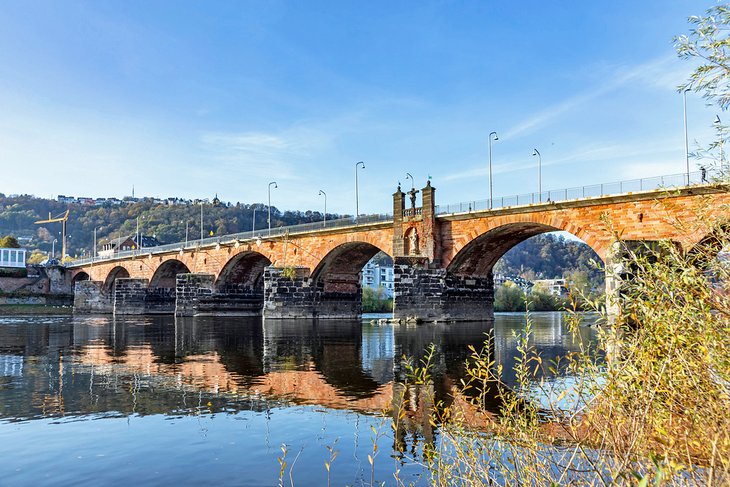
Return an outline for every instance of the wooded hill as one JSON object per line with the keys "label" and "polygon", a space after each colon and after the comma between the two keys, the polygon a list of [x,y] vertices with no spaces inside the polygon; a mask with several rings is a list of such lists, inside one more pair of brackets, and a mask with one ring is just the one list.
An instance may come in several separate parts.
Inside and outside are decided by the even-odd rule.
{"label": "wooded hill", "polygon": [[[39,225],[34,224],[35,220],[46,219],[50,212],[54,217],[70,209],[70,214],[67,226],[69,255],[81,255],[92,250],[94,229],[97,228],[97,240],[99,244],[122,235],[132,235],[136,233],[137,218],[139,218],[140,234],[154,236],[164,244],[184,241],[187,222],[189,239],[198,239],[201,233],[199,204],[170,205],[157,203],[149,198],[116,206],[110,205],[95,206],[76,203],[69,204],[28,195],[8,197],[0,193],[0,236],[11,235],[18,237],[24,248],[50,251],[53,239],[57,237],[56,250],[60,249],[61,222]],[[203,207],[203,236],[222,235],[252,230],[254,210],[256,210],[256,230],[268,228],[266,204],[218,204],[205,203]],[[323,213],[310,211],[280,211],[273,206],[271,211],[272,227],[323,221]],[[335,214],[327,214],[327,219],[340,218]]]}

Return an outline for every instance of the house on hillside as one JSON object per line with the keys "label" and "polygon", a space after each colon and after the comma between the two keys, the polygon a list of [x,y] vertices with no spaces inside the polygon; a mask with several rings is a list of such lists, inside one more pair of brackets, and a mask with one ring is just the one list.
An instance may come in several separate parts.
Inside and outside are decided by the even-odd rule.
{"label": "house on hillside", "polygon": [[103,244],[97,254],[102,257],[111,257],[116,253],[153,247],[161,245],[163,244],[153,236],[142,235],[140,238],[140,246],[137,242],[137,235],[132,235],[114,239],[104,244]]}

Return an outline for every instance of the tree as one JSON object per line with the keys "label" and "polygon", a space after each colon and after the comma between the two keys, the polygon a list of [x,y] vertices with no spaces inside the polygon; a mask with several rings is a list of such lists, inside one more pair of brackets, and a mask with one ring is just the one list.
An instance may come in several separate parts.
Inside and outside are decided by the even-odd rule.
{"label": "tree", "polygon": [[675,47],[680,58],[690,60],[699,60],[700,64],[690,76],[689,80],[679,87],[679,91],[691,90],[701,94],[706,99],[718,104],[724,112],[730,105],[730,60],[728,50],[730,46],[730,5],[718,5],[707,10],[706,16],[692,16],[687,19],[691,26],[689,35],[681,35],[674,38]]}
{"label": "tree", "polygon": [[15,237],[9,235],[1,238],[0,239],[0,248],[19,248],[21,247]]}
{"label": "tree", "polygon": [[32,265],[39,264],[43,262],[48,258],[48,254],[37,249],[34,249],[31,254],[27,259],[27,263]]}
{"label": "tree", "polygon": [[[674,38],[675,47],[680,58],[691,61],[700,62],[686,82],[678,87],[679,91],[694,91],[710,102],[717,104],[722,111],[726,110],[730,104],[730,5],[717,5],[707,10],[705,16],[692,16],[687,19],[691,26],[689,35],[681,35]],[[710,170],[714,173],[713,177],[721,180],[728,177],[723,167],[725,163],[724,148],[728,138],[728,126],[718,120],[714,127],[717,133],[716,140],[707,148],[702,148],[693,154],[696,158],[710,160]]]}

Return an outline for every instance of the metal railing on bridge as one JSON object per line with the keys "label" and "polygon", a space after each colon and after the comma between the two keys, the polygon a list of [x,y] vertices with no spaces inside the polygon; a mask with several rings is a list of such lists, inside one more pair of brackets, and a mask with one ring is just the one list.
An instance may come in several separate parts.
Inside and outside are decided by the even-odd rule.
{"label": "metal railing on bridge", "polygon": [[454,204],[438,205],[435,212],[439,215],[478,211],[551,202],[556,202],[629,193],[636,192],[675,188],[708,183],[709,181],[703,179],[703,172],[686,173],[590,185],[564,189],[552,190],[500,197],[490,199],[467,201]]}
{"label": "metal railing on bridge", "polygon": [[[500,197],[489,200],[478,200],[435,206],[437,215],[501,209],[509,207],[614,195],[636,192],[676,188],[709,183],[702,172],[694,172],[606,183],[563,189]],[[78,259],[66,265],[73,267],[96,262],[135,256],[198,248],[202,246],[239,241],[248,241],[326,230],[393,221],[392,215],[386,214],[360,216],[357,220],[350,217],[317,222],[243,232],[133,250],[119,252],[108,256]]]}
{"label": "metal railing on bridge", "polygon": [[162,253],[187,249],[194,249],[199,247],[221,243],[253,241],[287,235],[303,234],[340,228],[354,227],[365,225],[388,222],[392,221],[392,215],[386,214],[378,214],[374,215],[361,215],[357,220],[353,217],[328,220],[324,222],[316,222],[286,226],[262,229],[257,230],[204,238],[132,250],[116,252],[112,255],[100,256],[78,259],[66,265],[71,267],[84,265],[92,263],[142,255]]}

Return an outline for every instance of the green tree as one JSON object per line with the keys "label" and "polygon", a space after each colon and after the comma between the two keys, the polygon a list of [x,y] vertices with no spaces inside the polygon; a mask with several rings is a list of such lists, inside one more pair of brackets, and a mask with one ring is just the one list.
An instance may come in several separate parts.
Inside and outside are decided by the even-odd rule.
{"label": "green tree", "polygon": [[502,312],[510,312],[525,311],[525,296],[521,288],[517,286],[508,284],[500,286],[495,290],[495,296],[494,305],[495,311]]}
{"label": "green tree", "polygon": [[701,94],[707,100],[717,104],[722,110],[726,110],[730,104],[730,65],[728,57],[728,49],[730,49],[730,5],[717,5],[707,10],[705,16],[692,16],[687,19],[691,27],[689,35],[680,35],[675,38],[675,47],[680,58],[690,60],[699,60],[700,64],[692,73],[688,81],[679,87],[680,91],[691,90]]}
{"label": "green tree", "polygon": [[21,247],[15,237],[9,235],[1,238],[0,239],[0,248],[19,248]]}
{"label": "green tree", "polygon": [[[690,29],[689,34],[675,37],[674,44],[680,58],[699,63],[687,81],[678,87],[679,91],[694,91],[710,102],[715,104],[724,112],[730,104],[730,6],[726,4],[715,6],[707,10],[704,16],[692,16],[688,18]],[[721,122],[714,124],[716,135],[715,141],[706,148],[699,148],[694,154],[695,158],[709,161],[708,168],[713,179],[727,179],[728,175],[723,167],[726,159],[724,154],[729,132],[727,125]]]}

